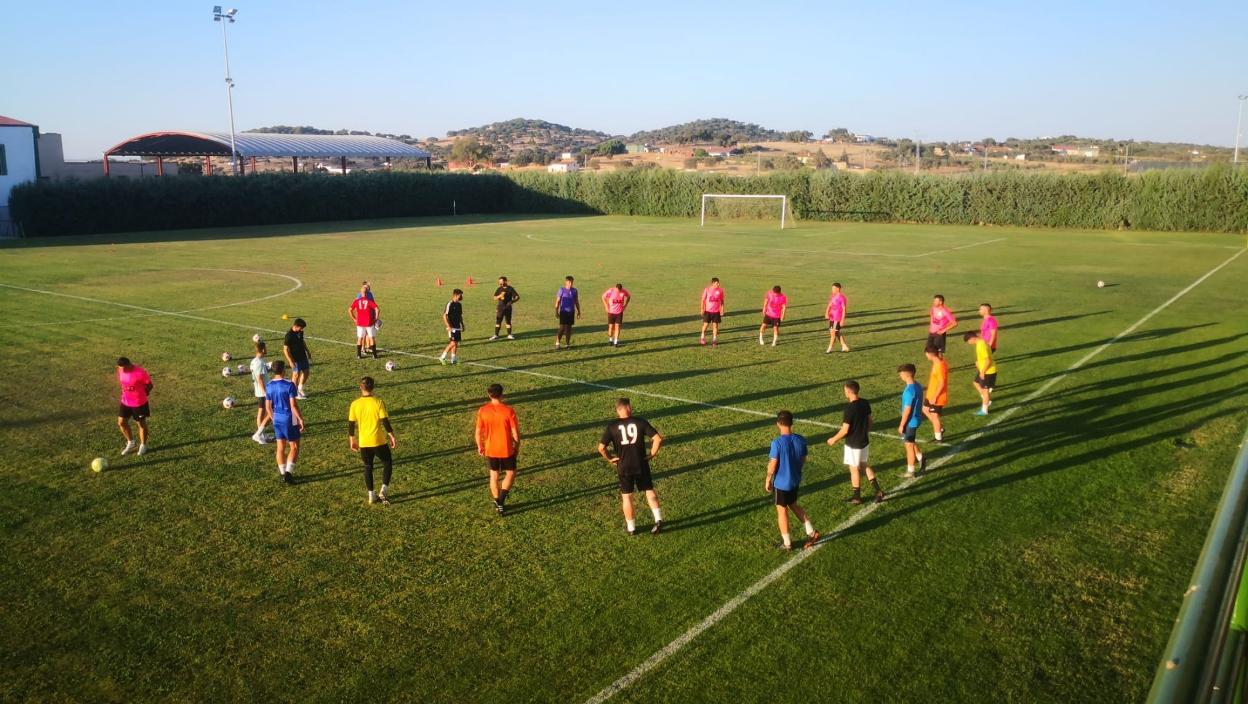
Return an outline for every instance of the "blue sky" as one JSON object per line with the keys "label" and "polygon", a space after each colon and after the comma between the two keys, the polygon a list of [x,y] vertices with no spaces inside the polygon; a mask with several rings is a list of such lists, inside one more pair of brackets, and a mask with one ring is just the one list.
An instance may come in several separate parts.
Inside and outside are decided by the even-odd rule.
{"label": "blue sky", "polygon": [[[238,130],[278,123],[426,135],[521,116],[623,134],[702,117],[729,117],[779,129],[825,130],[839,126],[880,135],[944,139],[1075,134],[1101,137],[1189,141],[1230,146],[1234,138],[1236,94],[1248,92],[1248,2],[965,2],[651,2],[458,2],[236,0],[239,21],[230,27]],[[70,158],[97,158],[106,147],[135,134],[160,129],[227,130],[220,29],[211,19],[212,1],[145,0],[117,3],[47,1],[5,3],[0,28],[6,58],[0,64],[0,112],[63,134]]]}

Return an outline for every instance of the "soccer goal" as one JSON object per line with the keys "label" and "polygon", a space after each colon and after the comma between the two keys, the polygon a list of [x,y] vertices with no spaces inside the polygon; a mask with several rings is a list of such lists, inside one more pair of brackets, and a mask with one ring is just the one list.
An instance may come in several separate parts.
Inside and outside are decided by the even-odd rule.
{"label": "soccer goal", "polygon": [[763,219],[774,215],[777,202],[779,206],[780,229],[785,229],[789,212],[787,196],[770,194],[716,194],[704,193],[701,197],[701,211],[700,226],[705,227],[708,213],[714,217]]}

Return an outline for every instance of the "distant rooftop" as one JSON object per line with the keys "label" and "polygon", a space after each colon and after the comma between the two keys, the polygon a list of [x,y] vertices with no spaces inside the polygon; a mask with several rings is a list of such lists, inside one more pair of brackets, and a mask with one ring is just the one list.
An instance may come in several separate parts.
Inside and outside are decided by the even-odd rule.
{"label": "distant rooftop", "polygon": [[0,126],[18,126],[33,127],[36,125],[12,118],[0,115]]}
{"label": "distant rooftop", "polygon": [[[237,133],[234,140],[239,157],[374,158],[411,158],[428,159],[431,155],[425,150],[392,139],[370,136],[302,135],[261,133]],[[167,131],[140,135],[119,143],[105,153],[109,156],[230,156],[230,136],[225,133],[181,131]]]}

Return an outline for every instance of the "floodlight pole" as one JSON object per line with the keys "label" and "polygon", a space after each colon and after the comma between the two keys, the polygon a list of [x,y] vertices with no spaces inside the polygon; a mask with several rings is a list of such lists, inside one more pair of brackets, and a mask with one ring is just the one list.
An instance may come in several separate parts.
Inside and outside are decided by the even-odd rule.
{"label": "floodlight pole", "polygon": [[234,83],[231,76],[228,49],[228,37],[226,25],[235,22],[236,9],[231,8],[223,12],[221,6],[214,6],[213,12],[214,20],[220,23],[222,27],[225,67],[225,81],[227,88],[227,100],[229,111],[231,158],[231,171],[232,175],[238,176],[237,151],[235,141],[235,125],[232,98],[232,90]]}
{"label": "floodlight pole", "polygon": [[1239,152],[1240,146],[1243,109],[1245,101],[1248,100],[1248,95],[1238,95],[1238,104],[1237,123],[1234,148],[1233,164],[1238,164],[1239,158]]}

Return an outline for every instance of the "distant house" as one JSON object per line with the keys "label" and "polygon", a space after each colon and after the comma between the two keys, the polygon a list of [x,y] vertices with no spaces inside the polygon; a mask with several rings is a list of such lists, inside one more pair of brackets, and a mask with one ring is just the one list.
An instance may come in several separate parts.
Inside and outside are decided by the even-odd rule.
{"label": "distant house", "polygon": [[578,171],[581,169],[576,162],[571,160],[551,163],[547,167],[548,173],[569,173]]}
{"label": "distant house", "polygon": [[1054,153],[1065,156],[1078,156],[1088,158],[1095,158],[1099,157],[1099,146],[1060,145],[1055,145],[1051,148]]}
{"label": "distant house", "polygon": [[875,137],[871,135],[867,134],[853,134],[856,143],[871,143],[875,141]]}
{"label": "distant house", "polygon": [[627,144],[625,148],[627,153],[632,154],[640,154],[649,153],[651,150],[651,146],[647,144]]}
{"label": "distant house", "polygon": [[563,151],[560,158],[563,161],[573,161],[575,158],[575,152],[571,151]]}
{"label": "distant house", "polygon": [[701,150],[706,152],[706,156],[717,158],[725,158],[732,155],[741,153],[739,149],[728,147],[724,147],[716,145],[698,145],[691,148],[691,155]]}
{"label": "distant house", "polygon": [[38,146],[39,132],[37,126],[0,115],[0,234],[8,234],[14,227],[10,224],[7,206],[11,189],[20,184],[37,180],[41,175],[38,157]]}

